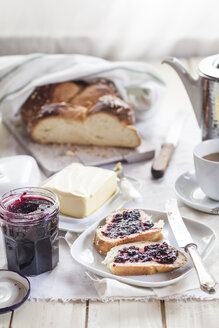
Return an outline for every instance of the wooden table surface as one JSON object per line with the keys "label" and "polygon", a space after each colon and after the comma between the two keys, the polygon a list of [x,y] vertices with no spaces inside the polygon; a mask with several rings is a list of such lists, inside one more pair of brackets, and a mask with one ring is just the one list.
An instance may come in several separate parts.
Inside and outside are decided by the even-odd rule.
{"label": "wooden table surface", "polygon": [[[217,309],[219,312],[219,300],[213,301],[185,300],[187,301],[149,301],[145,302],[137,301],[117,301],[105,303],[91,301],[83,302],[77,301],[65,302],[67,303],[48,301],[32,301],[28,300],[22,307],[11,313],[0,315],[0,328],[6,328],[11,327],[15,328],[56,327],[69,328],[67,327],[84,328],[115,328],[124,327],[128,328],[153,327],[157,328],[162,327],[174,328],[187,327],[195,328],[208,327],[219,327]],[[180,103],[181,107],[186,106],[191,106],[183,86],[180,80],[174,71],[166,65],[162,65],[157,62],[150,63],[158,68],[167,84],[168,88],[167,94],[162,105],[164,107],[174,108]],[[9,134],[2,125],[0,128],[0,152],[4,146]],[[184,60],[185,65],[189,68],[191,72],[194,72],[199,59]]]}

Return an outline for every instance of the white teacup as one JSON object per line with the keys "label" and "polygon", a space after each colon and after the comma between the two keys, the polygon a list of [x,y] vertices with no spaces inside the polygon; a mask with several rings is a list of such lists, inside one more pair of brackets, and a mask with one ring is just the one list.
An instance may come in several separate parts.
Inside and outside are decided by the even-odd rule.
{"label": "white teacup", "polygon": [[219,153],[219,139],[211,139],[202,142],[195,147],[193,152],[196,175],[197,181],[198,184],[206,195],[211,198],[218,201],[219,199],[219,161],[213,161],[202,157],[210,154]]}

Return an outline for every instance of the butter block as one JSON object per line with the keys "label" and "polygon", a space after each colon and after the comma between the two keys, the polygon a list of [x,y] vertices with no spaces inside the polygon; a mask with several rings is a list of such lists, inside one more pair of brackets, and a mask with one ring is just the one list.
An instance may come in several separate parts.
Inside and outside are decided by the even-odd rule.
{"label": "butter block", "polygon": [[117,190],[117,177],[115,172],[110,170],[89,166],[85,166],[79,163],[73,163],[51,177],[43,186],[43,187],[53,191],[57,194],[60,204],[60,211],[64,214],[74,217],[81,218],[88,216],[102,206]]}

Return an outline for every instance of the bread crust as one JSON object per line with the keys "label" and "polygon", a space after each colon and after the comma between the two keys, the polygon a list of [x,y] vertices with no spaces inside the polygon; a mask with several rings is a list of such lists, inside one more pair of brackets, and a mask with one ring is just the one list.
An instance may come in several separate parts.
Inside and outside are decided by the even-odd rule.
{"label": "bread crust", "polygon": [[34,116],[38,114],[42,107],[51,104],[64,102],[69,103],[73,97],[77,95],[84,87],[82,83],[65,82],[61,83],[56,83],[37,87],[21,107],[21,117],[26,126]]}
{"label": "bread crust", "polygon": [[107,95],[110,95],[119,96],[119,95],[112,83],[109,83],[103,80],[97,82],[86,86],[79,94],[72,98],[70,102],[72,105],[83,106],[89,109],[90,109],[98,102],[100,97]]}
{"label": "bread crust", "polygon": [[[182,252],[178,250],[178,255],[175,262],[172,264],[164,264],[158,263],[154,261],[150,261],[142,263],[139,262],[135,263],[125,262],[127,263],[116,263],[113,261],[106,263],[111,272],[116,275],[128,276],[129,275],[149,275],[157,273],[168,272],[176,269],[181,267],[182,266],[187,262],[187,258],[186,257]],[[153,242],[142,242],[140,243],[132,243],[124,245],[124,247],[136,246],[140,246],[140,248],[142,248],[150,244],[156,244]],[[107,257],[109,257],[111,251],[115,255],[117,254],[116,249],[116,247],[111,249],[111,250],[108,254],[104,262],[107,261]],[[168,248],[175,249],[173,246],[169,245],[168,244]]]}
{"label": "bread crust", "polygon": [[161,240],[163,237],[163,235],[161,231],[162,230],[161,228],[157,228],[152,231],[151,230],[140,234],[136,234],[132,236],[128,236],[128,237],[116,240],[105,240],[100,236],[99,231],[96,231],[95,234],[94,240],[94,244],[98,252],[105,255],[110,251],[110,249],[118,245],[126,244],[131,242],[146,241],[150,240],[157,241]]}
{"label": "bread crust", "polygon": [[[94,241],[94,245],[98,252],[105,255],[110,251],[110,249],[118,245],[126,244],[131,242],[146,241],[150,240],[154,241],[158,241],[162,239],[163,237],[162,231],[162,227],[154,227],[141,233],[138,233],[130,235],[124,238],[120,238],[114,239],[107,237],[104,236],[101,231],[105,230],[108,224],[110,224],[111,220],[112,220],[114,215],[118,213],[120,213],[124,211],[128,211],[125,209],[121,209],[123,210],[114,211],[111,215],[106,218],[106,221],[105,225],[101,226],[98,227],[95,232]],[[143,211],[139,210],[141,214]]]}
{"label": "bread crust", "polygon": [[182,254],[184,258],[183,263],[178,263],[177,265],[171,266],[155,263],[157,264],[152,263],[151,266],[127,266],[123,266],[120,264],[115,264],[115,266],[114,267],[112,263],[109,268],[113,274],[118,275],[126,276],[131,275],[149,275],[157,273],[168,272],[176,269],[180,267],[185,264],[187,260],[186,259],[184,254],[180,252],[181,256]]}
{"label": "bread crust", "polygon": [[[106,96],[101,98],[99,102],[89,110],[89,109],[83,106],[79,105],[71,105],[64,102],[45,105],[40,108],[36,114],[35,113],[28,123],[28,127],[32,129],[40,120],[53,117],[60,117],[67,120],[71,120],[83,122],[87,119],[88,116],[101,114],[103,112],[108,115],[110,115],[122,123],[126,125],[135,130],[135,129],[132,125],[134,122],[134,117],[133,110],[124,102],[116,97]],[[104,100],[107,101],[104,104]]]}
{"label": "bread crust", "polygon": [[43,106],[40,109],[29,121],[27,126],[29,131],[32,132],[37,126],[39,124],[44,120],[44,121],[51,118],[61,118],[67,120],[72,120],[82,122],[86,119],[88,110],[84,107],[80,106],[74,106],[67,104],[64,102],[60,103],[56,103]]}
{"label": "bread crust", "polygon": [[149,275],[154,274],[158,272],[168,272],[178,268],[179,266],[174,267],[169,267],[162,265],[155,265],[151,264],[151,266],[122,266],[116,263],[114,267],[112,263],[112,265],[110,265],[110,269],[113,274],[118,275],[126,276],[131,275]]}
{"label": "bread crust", "polygon": [[105,95],[105,96],[99,98],[95,105],[88,110],[88,115],[94,115],[103,112],[114,116],[120,121],[127,125],[133,125],[135,121],[134,118],[134,113],[130,106],[118,97],[109,95]]}

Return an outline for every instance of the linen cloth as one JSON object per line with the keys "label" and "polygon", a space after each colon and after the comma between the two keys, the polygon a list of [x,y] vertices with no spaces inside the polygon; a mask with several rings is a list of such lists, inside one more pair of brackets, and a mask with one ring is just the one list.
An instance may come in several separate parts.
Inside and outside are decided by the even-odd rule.
{"label": "linen cloth", "polygon": [[24,56],[12,56],[0,57],[0,111],[4,115],[17,113],[20,107],[37,86],[53,83],[76,80],[83,80],[89,82],[98,79],[105,79],[113,82],[119,91],[124,100],[128,101],[135,108],[137,117],[145,116],[145,113],[152,109],[159,98],[164,84],[157,71],[149,65],[139,62],[110,62],[100,58],[90,56],[78,55],[58,55],[32,54]]}

